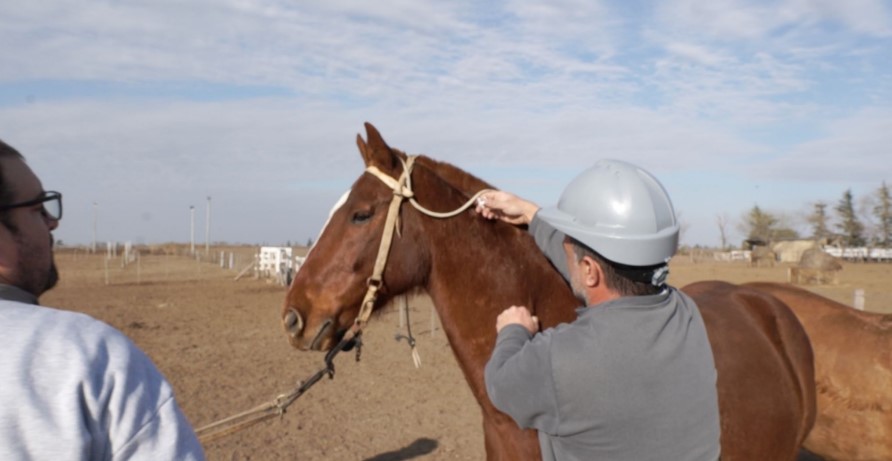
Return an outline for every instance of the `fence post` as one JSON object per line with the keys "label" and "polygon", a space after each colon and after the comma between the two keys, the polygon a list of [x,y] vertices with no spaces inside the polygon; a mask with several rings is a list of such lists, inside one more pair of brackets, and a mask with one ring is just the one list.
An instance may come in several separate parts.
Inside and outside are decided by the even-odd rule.
{"label": "fence post", "polygon": [[865,294],[864,289],[854,289],[854,308],[858,309],[863,311],[865,306]]}

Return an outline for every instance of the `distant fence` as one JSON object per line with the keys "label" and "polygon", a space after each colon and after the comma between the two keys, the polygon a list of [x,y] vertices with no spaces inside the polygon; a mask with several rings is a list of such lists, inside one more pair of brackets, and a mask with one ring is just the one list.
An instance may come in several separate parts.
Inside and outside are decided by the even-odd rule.
{"label": "distant fence", "polygon": [[[296,254],[305,251],[300,247],[261,247],[250,245],[213,245],[207,251],[203,248],[192,251],[189,244],[135,244],[129,242],[103,242],[101,251],[95,251],[89,246],[60,246],[54,249],[58,258],[82,259],[95,260],[98,264],[92,268],[97,272],[95,276],[106,285],[197,279],[236,273],[236,279],[248,274],[258,278],[266,278],[283,285],[288,284],[293,275],[303,262],[304,257]],[[92,270],[81,265],[81,270]]]}
{"label": "distant fence", "polygon": [[888,262],[892,261],[892,249],[880,248],[854,247],[845,248],[831,247],[824,247],[823,250],[830,255],[846,260],[853,261],[869,261]]}
{"label": "distant fence", "polygon": [[716,261],[724,261],[728,262],[737,261],[741,261],[750,262],[752,259],[752,252],[748,250],[732,250],[734,251],[722,252],[717,252],[713,253],[713,256]]}
{"label": "distant fence", "polygon": [[[828,246],[822,248],[823,251],[832,256],[848,261],[858,261],[865,262],[869,261],[878,262],[892,262],[892,249],[880,248],[857,247],[841,248]],[[735,251],[717,252],[712,253],[715,261],[732,262],[737,261],[752,262],[752,252],[748,250],[733,250]],[[789,261],[794,263],[799,261]]]}

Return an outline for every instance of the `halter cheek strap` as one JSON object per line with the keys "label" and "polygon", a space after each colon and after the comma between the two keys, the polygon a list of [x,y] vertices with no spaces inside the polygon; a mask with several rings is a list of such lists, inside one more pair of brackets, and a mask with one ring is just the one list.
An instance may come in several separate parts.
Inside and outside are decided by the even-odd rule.
{"label": "halter cheek strap", "polygon": [[384,174],[374,166],[368,167],[366,171],[380,179],[393,190],[393,197],[390,204],[383,229],[383,233],[375,263],[371,277],[367,281],[368,287],[361,306],[360,312],[355,321],[353,329],[357,330],[363,327],[371,314],[379,290],[382,285],[382,275],[385,268],[398,218],[400,206],[404,198],[410,198],[414,196],[409,179],[416,156],[411,156],[405,161],[400,159],[403,164],[403,171],[398,181]]}
{"label": "halter cheek strap", "polygon": [[[404,199],[408,200],[411,205],[423,214],[436,218],[447,218],[455,216],[467,210],[487,190],[482,190],[477,193],[458,209],[448,212],[434,212],[422,206],[415,200],[411,182],[411,173],[417,156],[407,156],[406,161],[398,157],[403,166],[403,171],[398,180],[385,174],[374,166],[368,166],[366,172],[374,176],[392,189],[393,195],[384,224],[382,237],[371,277],[367,281],[368,287],[360,308],[360,311],[352,327],[345,336],[346,339],[358,336],[370,317],[379,291],[383,284],[383,274],[395,232],[399,236],[398,224],[400,207]],[[421,362],[413,343],[412,343],[413,358],[417,367]]]}

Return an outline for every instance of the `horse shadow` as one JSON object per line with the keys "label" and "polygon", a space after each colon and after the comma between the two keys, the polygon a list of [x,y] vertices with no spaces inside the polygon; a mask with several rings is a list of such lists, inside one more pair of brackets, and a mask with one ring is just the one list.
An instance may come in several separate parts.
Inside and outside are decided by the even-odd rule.
{"label": "horse shadow", "polygon": [[418,438],[409,445],[398,450],[383,453],[370,458],[365,459],[364,461],[403,461],[412,459],[424,455],[432,453],[438,446],[437,440],[426,438]]}
{"label": "horse shadow", "polygon": [[825,459],[803,448],[800,450],[796,459],[796,461],[825,461]]}

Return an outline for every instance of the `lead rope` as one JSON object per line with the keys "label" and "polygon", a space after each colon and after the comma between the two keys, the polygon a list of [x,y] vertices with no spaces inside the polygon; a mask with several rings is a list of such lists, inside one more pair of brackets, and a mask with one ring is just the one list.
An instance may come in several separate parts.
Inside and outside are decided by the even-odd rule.
{"label": "lead rope", "polygon": [[408,302],[404,303],[405,309],[405,317],[407,334],[405,336],[398,333],[395,335],[395,339],[399,341],[404,338],[408,341],[407,342],[411,348],[413,362],[416,369],[421,367],[421,359],[416,347],[416,341],[412,333]]}
{"label": "lead rope", "polygon": [[[352,345],[360,346],[357,342],[358,338],[352,339],[343,339],[326,354],[324,361],[325,366],[312,375],[307,380],[298,382],[294,389],[287,393],[280,394],[272,401],[249,410],[218,421],[199,428],[195,432],[200,442],[205,443],[236,432],[263,421],[277,416],[282,417],[289,406],[326,375],[333,379],[335,370],[333,359],[338,353]],[[359,349],[357,349],[357,362],[359,359]]]}
{"label": "lead rope", "polygon": [[[403,199],[407,199],[418,210],[424,214],[436,218],[447,218],[455,216],[469,208],[486,190],[480,191],[459,208],[450,212],[433,212],[420,205],[414,198],[414,193],[411,188],[411,172],[416,156],[409,156],[406,161],[400,159],[403,165],[403,172],[398,181],[384,174],[374,166],[369,166],[366,171],[377,177],[393,189],[394,196],[389,207],[381,243],[372,276],[368,281],[368,288],[362,304],[360,312],[353,325],[337,345],[326,354],[324,366],[305,381],[299,381],[292,391],[277,396],[273,401],[197,429],[196,434],[201,442],[206,442],[238,431],[272,417],[283,416],[289,406],[326,375],[332,380],[334,376],[333,358],[341,351],[349,347],[356,346],[356,361],[360,360],[362,330],[370,315],[382,283],[382,276],[392,242],[394,232],[399,232],[396,226],[399,215],[399,208]],[[412,349],[412,356],[417,369],[420,365],[421,361],[411,329],[407,307],[406,313],[408,341]]]}

